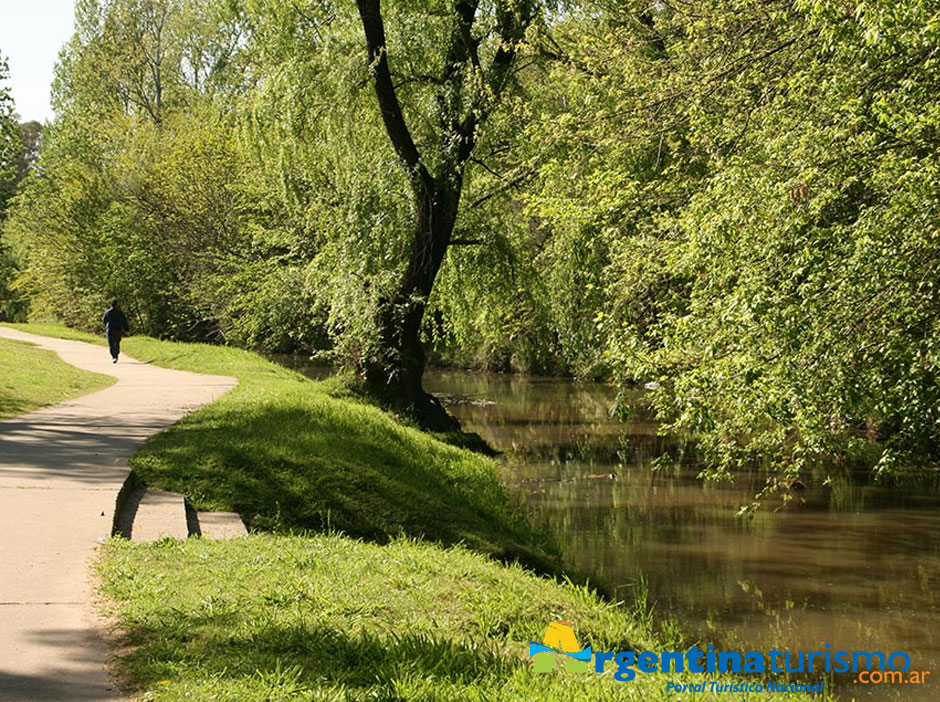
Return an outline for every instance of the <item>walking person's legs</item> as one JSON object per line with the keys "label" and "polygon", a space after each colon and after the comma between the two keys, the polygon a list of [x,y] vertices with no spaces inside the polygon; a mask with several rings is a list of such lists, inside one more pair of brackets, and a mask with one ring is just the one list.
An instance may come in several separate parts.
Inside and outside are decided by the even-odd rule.
{"label": "walking person's legs", "polygon": [[113,363],[116,363],[119,355],[120,349],[120,345],[121,337],[109,335],[108,340],[109,348]]}

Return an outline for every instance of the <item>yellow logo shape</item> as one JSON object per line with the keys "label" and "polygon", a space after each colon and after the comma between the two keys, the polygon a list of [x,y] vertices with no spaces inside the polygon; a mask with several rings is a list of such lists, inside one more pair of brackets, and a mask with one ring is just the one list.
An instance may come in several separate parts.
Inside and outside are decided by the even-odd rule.
{"label": "yellow logo shape", "polygon": [[535,672],[547,672],[553,669],[554,665],[555,653],[562,653],[565,659],[566,669],[570,672],[586,672],[591,656],[591,646],[580,649],[571,622],[551,622],[547,628],[541,644],[530,642],[530,656],[534,664],[533,668]]}
{"label": "yellow logo shape", "polygon": [[551,622],[547,628],[543,640],[544,645],[549,647],[569,653],[574,653],[580,650],[577,640],[570,622]]}

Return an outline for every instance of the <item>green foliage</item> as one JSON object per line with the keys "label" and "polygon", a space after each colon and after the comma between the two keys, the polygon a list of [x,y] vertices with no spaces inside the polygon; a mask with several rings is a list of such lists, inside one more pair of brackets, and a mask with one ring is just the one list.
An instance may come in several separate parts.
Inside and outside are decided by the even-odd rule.
{"label": "green foliage", "polygon": [[[238,176],[234,137],[224,112],[213,103],[227,70],[224,58],[237,41],[220,4],[199,3],[205,13],[197,23],[177,2],[88,2],[78,4],[76,32],[57,69],[54,100],[59,117],[43,137],[42,168],[26,180],[20,200],[7,229],[16,255],[25,268],[16,285],[30,293],[33,316],[58,318],[86,328],[96,325],[104,299],[120,296],[137,327],[167,336],[204,338],[221,333],[213,310],[217,305],[213,278],[227,274],[232,258],[242,260],[240,228],[234,226],[235,206],[232,186]],[[196,33],[210,23],[215,33],[209,46],[195,46]]]}
{"label": "green foliage", "polygon": [[9,79],[9,71],[6,59],[0,53],[0,222],[1,222],[15,187],[16,165],[16,159],[19,153],[19,133],[14,108],[14,104],[10,90],[6,83]]}
{"label": "green foliage", "polygon": [[17,270],[4,235],[4,224],[8,207],[16,189],[18,172],[18,159],[21,155],[21,147],[20,132],[17,124],[12,96],[6,83],[9,78],[9,69],[5,58],[0,53],[0,321],[15,316],[19,309],[16,296],[10,289]]}
{"label": "green foliage", "polygon": [[[668,427],[700,438],[712,460],[709,474],[718,475],[757,458],[791,473],[817,461],[863,454],[869,439],[877,439],[883,452],[878,471],[938,457],[937,302],[935,280],[938,187],[936,81],[937,24],[927,4],[750,3],[718,1],[699,4],[694,16],[662,9],[649,16],[614,7],[596,35],[580,26],[566,48],[575,58],[558,69],[585,101],[557,132],[570,155],[541,167],[543,182],[530,202],[535,214],[554,220],[553,235],[567,251],[578,251],[577,239],[564,241],[565,231],[589,231],[593,246],[607,248],[601,274],[605,290],[595,318],[606,361],[621,382],[659,380],[656,404]],[[572,146],[589,138],[594,148],[578,152]],[[577,181],[564,182],[573,169],[580,169]]]}
{"label": "green foliage", "polygon": [[[512,87],[479,131],[463,178],[453,240],[430,297],[423,332],[436,360],[484,367],[610,378],[622,386],[656,380],[658,414],[669,428],[701,440],[717,475],[756,459],[793,473],[811,462],[868,455],[874,440],[883,476],[907,462],[931,463],[940,453],[936,299],[938,168],[937,23],[931,3],[706,0],[691,14],[671,5],[594,0],[541,8],[518,47]],[[43,138],[41,166],[26,177],[5,229],[0,274],[31,301],[31,314],[92,328],[108,295],[121,296],[137,328],[165,338],[216,340],[274,350],[325,353],[359,368],[380,354],[379,310],[396,296],[413,239],[415,211],[409,178],[385,132],[371,83],[361,23],[352,4],[313,0],[82,0],[75,33],[58,68],[55,91],[58,118]],[[440,140],[443,122],[462,110],[490,108],[492,86],[472,67],[449,94],[438,78],[454,7],[448,2],[420,4],[383,2],[393,75],[405,118],[431,169],[446,164],[455,145]],[[481,7],[477,34],[482,60],[495,56],[496,5]]]}

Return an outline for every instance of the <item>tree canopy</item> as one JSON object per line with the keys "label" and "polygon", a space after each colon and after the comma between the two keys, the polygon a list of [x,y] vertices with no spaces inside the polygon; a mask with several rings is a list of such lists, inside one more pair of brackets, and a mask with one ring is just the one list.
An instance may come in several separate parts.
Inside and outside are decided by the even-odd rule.
{"label": "tree canopy", "polygon": [[28,148],[34,131],[30,125],[24,125],[26,129],[21,129],[17,122],[14,102],[8,85],[9,71],[6,60],[0,52],[0,321],[22,314],[25,308],[19,296],[10,289],[18,273],[17,266],[3,236],[3,227],[11,201],[16,192],[18,185],[25,176],[35,155]]}
{"label": "tree canopy", "polygon": [[12,96],[9,88],[6,84],[9,79],[9,71],[6,59],[0,53],[0,219],[4,214],[14,191],[15,181],[17,173],[16,162],[19,150],[19,134]]}
{"label": "tree canopy", "polygon": [[694,436],[707,451],[714,476],[759,459],[787,474],[819,461],[865,461],[886,477],[905,464],[935,465],[940,451],[940,391],[938,387],[938,75],[940,15],[929,0],[763,0],[522,2],[359,0],[356,5],[325,0],[79,0],[75,31],[57,69],[54,92],[56,119],[43,133],[40,159],[19,186],[2,233],[18,266],[15,287],[30,299],[30,314],[91,326],[107,296],[121,296],[137,328],[157,335],[328,355],[416,406],[425,359],[485,368],[604,378],[624,387],[656,380],[652,401],[666,428]]}

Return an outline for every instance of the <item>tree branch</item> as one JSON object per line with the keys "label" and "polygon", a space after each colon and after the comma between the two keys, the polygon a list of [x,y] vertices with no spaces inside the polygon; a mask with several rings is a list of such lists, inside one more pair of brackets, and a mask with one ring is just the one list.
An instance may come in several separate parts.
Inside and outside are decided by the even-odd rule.
{"label": "tree branch", "polygon": [[466,111],[464,115],[462,94],[467,62],[475,69],[479,69],[480,63],[478,53],[479,40],[473,37],[472,30],[478,8],[479,0],[455,0],[453,11],[453,24],[440,83],[441,88],[438,93],[438,101],[441,108],[441,121],[442,135],[445,141],[455,143],[457,147],[453,157],[458,168],[466,162],[474,146],[476,126],[476,118],[472,109]]}
{"label": "tree branch", "polygon": [[422,163],[420,154],[405,120],[389,68],[385,31],[379,0],[356,0],[366,39],[375,90],[386,131],[396,152],[412,173],[426,185],[431,182],[430,175]]}

